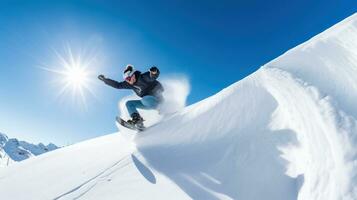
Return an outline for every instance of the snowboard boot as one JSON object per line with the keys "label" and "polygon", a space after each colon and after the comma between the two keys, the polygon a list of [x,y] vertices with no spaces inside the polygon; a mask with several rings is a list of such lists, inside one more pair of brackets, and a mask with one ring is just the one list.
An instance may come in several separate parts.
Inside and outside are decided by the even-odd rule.
{"label": "snowboard boot", "polygon": [[140,129],[144,128],[144,124],[143,123],[144,119],[137,113],[134,113],[131,115],[132,119],[127,121],[129,123],[135,126]]}

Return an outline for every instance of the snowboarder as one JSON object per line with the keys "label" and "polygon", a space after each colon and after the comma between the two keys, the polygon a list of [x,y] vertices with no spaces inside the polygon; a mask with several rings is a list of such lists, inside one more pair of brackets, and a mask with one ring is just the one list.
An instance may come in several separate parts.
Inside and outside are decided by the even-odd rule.
{"label": "snowboarder", "polygon": [[144,119],[140,115],[137,109],[158,109],[159,104],[163,102],[163,94],[164,89],[161,84],[157,79],[160,73],[159,69],[155,66],[151,67],[148,72],[142,73],[139,71],[135,71],[133,65],[127,65],[124,71],[124,81],[120,82],[107,78],[103,75],[99,75],[98,78],[106,84],[115,88],[120,89],[131,89],[142,99],[138,100],[130,100],[125,103],[126,107],[131,118],[127,123],[136,128],[140,130],[144,129],[143,123]]}

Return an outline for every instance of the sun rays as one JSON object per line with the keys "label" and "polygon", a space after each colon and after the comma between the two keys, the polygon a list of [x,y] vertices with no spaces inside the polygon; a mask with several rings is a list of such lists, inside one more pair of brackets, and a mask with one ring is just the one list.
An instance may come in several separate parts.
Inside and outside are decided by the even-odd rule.
{"label": "sun rays", "polygon": [[95,69],[98,64],[97,54],[92,52],[93,53],[88,54],[88,51],[79,51],[79,53],[74,53],[72,48],[67,44],[66,47],[61,53],[55,49],[53,50],[55,57],[54,61],[52,65],[44,65],[39,68],[45,70],[54,74],[55,76],[53,80],[59,88],[57,94],[57,99],[61,98],[68,99],[69,96],[74,105],[87,109],[87,100],[88,96],[95,97],[95,94],[93,90],[93,87],[96,74]]}

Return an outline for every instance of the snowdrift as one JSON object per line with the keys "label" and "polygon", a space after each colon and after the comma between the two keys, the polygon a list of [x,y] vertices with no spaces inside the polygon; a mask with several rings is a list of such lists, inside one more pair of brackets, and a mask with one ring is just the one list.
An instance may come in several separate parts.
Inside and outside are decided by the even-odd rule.
{"label": "snowdrift", "polygon": [[51,152],[16,164],[0,172],[0,194],[2,199],[202,199],[283,200],[297,199],[302,200],[324,200],[357,199],[356,159],[357,129],[356,123],[357,107],[353,105],[357,100],[357,13],[338,24],[262,67],[258,71],[209,98],[185,108],[144,132],[137,134],[124,129],[117,133],[87,141]]}

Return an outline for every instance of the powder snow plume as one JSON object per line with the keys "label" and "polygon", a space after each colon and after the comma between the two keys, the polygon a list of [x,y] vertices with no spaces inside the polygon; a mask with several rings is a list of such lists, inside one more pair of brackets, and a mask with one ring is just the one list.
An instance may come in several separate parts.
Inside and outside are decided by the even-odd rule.
{"label": "powder snow plume", "polygon": [[190,85],[188,80],[185,76],[181,75],[182,76],[177,76],[169,78],[163,79],[162,82],[163,86],[165,90],[163,94],[165,100],[163,104],[161,105],[160,110],[161,113],[166,114],[173,113],[178,111],[182,109],[186,106],[186,101],[188,96],[190,92]]}

